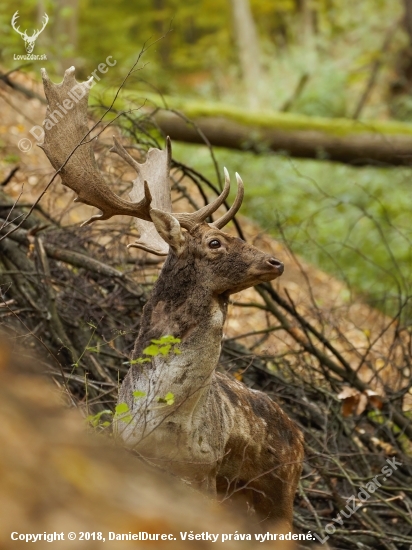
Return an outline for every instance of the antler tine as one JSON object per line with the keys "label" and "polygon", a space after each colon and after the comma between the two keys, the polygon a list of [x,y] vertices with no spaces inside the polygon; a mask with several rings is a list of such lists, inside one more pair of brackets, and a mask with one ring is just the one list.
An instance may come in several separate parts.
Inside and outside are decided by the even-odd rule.
{"label": "antler tine", "polygon": [[211,203],[205,206],[197,211],[193,213],[174,213],[173,215],[179,222],[182,227],[190,231],[194,226],[200,223],[217,210],[225,200],[229,194],[230,188],[230,178],[228,173],[225,168],[225,185],[223,190],[221,194]]}
{"label": "antler tine", "polygon": [[42,68],[42,75],[45,93],[48,102],[45,121],[43,125],[45,133],[44,142],[41,146],[55,170],[60,170],[60,174],[63,184],[76,192],[78,196],[76,200],[101,209],[101,214],[92,216],[86,223],[90,223],[96,220],[104,220],[119,214],[150,220],[150,214],[151,194],[147,183],[142,182],[142,196],[138,202],[129,202],[116,195],[105,181],[97,165],[94,155],[87,120],[88,93],[94,78],[79,84],[74,77],[75,67],[70,67],[65,73],[63,81],[59,84],[55,84],[50,81],[46,71]]}
{"label": "antler tine", "polygon": [[[234,202],[229,210],[211,225],[221,230],[229,221],[231,221],[236,214],[240,207],[242,203],[244,195],[244,187],[243,182],[239,174],[236,171],[236,177],[238,188],[236,197]],[[227,172],[226,167],[225,170],[225,175]]]}

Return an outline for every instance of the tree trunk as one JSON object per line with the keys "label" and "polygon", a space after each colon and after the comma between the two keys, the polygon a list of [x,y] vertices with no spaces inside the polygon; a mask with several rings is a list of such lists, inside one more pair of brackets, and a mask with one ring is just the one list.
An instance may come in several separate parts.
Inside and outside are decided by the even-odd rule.
{"label": "tree trunk", "polygon": [[261,71],[260,62],[261,58],[257,32],[250,7],[249,0],[231,0],[231,4],[233,17],[234,29],[243,81],[244,89],[247,96],[248,104],[251,109],[257,109],[259,100],[259,85],[261,81]]}
{"label": "tree trunk", "polygon": [[[403,27],[408,37],[408,43],[404,48],[400,50],[394,64],[394,71],[395,77],[390,85],[390,93],[393,98],[401,97],[405,94],[409,95],[412,91],[412,0],[403,0],[404,9],[403,20]],[[391,105],[391,107],[393,117],[397,115],[396,111]]]}
{"label": "tree trunk", "polygon": [[[159,38],[165,34],[165,19],[163,13],[165,9],[165,0],[153,0],[153,8],[155,13],[154,28],[156,34],[156,38]],[[161,39],[157,46],[162,67],[170,69],[170,45],[169,41],[167,37]]]}
{"label": "tree trunk", "polygon": [[[50,42],[50,20],[45,28],[36,41],[36,45],[40,48],[46,48]],[[39,29],[43,26],[44,16],[47,12],[47,9],[45,8],[45,4],[43,0],[39,0],[37,4],[36,16],[37,22],[37,28]]]}
{"label": "tree trunk", "polygon": [[[56,0],[55,5],[55,19],[53,27],[54,44],[58,49],[70,45],[73,55],[63,60],[57,55],[62,70],[76,64],[74,53],[76,51],[78,42],[78,0]],[[68,8],[71,10],[68,12]]]}
{"label": "tree trunk", "polygon": [[314,32],[314,14],[310,6],[310,0],[298,0],[297,5],[298,10],[300,15],[300,25],[301,33],[300,42],[304,45],[308,45],[312,43],[313,36]]}

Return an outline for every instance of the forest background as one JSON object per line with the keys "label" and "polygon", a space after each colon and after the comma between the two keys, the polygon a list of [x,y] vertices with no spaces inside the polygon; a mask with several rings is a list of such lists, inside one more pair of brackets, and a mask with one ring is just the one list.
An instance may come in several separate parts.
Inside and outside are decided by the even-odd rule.
{"label": "forest background", "polygon": [[[172,185],[174,208],[195,209],[219,191],[224,167],[242,174],[246,192],[241,212],[258,224],[239,216],[236,227],[227,227],[285,262],[285,274],[272,286],[263,284],[232,299],[226,324],[220,366],[250,387],[265,391],[297,422],[305,434],[305,470],[295,500],[295,528],[324,536],[336,527],[330,523],[361,484],[378,474],[386,460],[394,457],[403,464],[371,500],[334,532],[333,547],[351,549],[408,550],[412,543],[412,434],[411,225],[412,107],[412,0],[175,0],[103,1],[77,0],[4,2],[0,16],[0,99],[3,108],[0,124],[0,325],[12,342],[24,344],[17,356],[22,360],[39,351],[40,365],[73,409],[82,414],[93,430],[110,432],[119,382],[129,368],[129,355],[139,328],[142,308],[158,274],[161,260],[125,247],[136,234],[128,219],[117,216],[109,222],[78,227],[88,214],[85,205],[72,205],[73,193],[53,180],[53,171],[29,130],[44,121],[45,103],[39,68],[45,67],[53,82],[61,82],[65,69],[75,64],[78,82],[94,73],[101,77],[91,91],[89,116],[96,122],[110,105],[126,75],[139,59],[114,105],[114,112],[129,111],[95,141],[95,157],[107,181],[126,196],[133,176],[109,151],[114,132],[140,162],[151,145],[162,147],[170,130],[173,144]],[[9,451],[11,480],[22,480],[20,498],[15,488],[0,496],[0,517],[6,526],[11,500],[19,503],[19,521],[31,512],[25,494],[44,494],[37,472],[23,477],[25,453],[12,451],[25,439],[11,428],[1,447]],[[17,10],[19,31],[41,29],[46,12],[49,19],[32,52],[48,59],[24,61],[25,43],[10,23]],[[11,365],[2,420],[20,410],[19,400],[9,406],[6,397],[22,383],[15,383],[14,361],[6,358],[0,341],[0,377],[5,363]],[[52,477],[41,446],[38,459],[53,487],[61,487]],[[79,486],[84,494],[101,485],[84,476]],[[48,509],[36,522],[36,529],[48,529]],[[62,475],[71,470],[70,456],[62,449],[63,462]],[[97,68],[108,59],[115,61],[105,73]],[[194,143],[207,134],[212,145]],[[29,417],[28,430],[41,428]],[[231,133],[225,148],[218,139]],[[32,140],[27,152],[20,144]],[[39,483],[31,492],[28,480]],[[57,443],[45,443],[47,453]]]}
{"label": "forest background", "polygon": [[[0,18],[0,62],[7,71],[26,64],[21,70],[39,79],[39,67],[43,64],[51,75],[60,75],[74,63],[78,80],[85,78],[109,55],[118,61],[99,84],[100,90],[117,86],[134,61],[141,47],[163,37],[146,52],[141,67],[127,83],[127,91],[150,92],[185,101],[207,102],[224,109],[234,106],[249,114],[273,111],[299,115],[304,125],[323,117],[338,128],[342,118],[365,121],[394,119],[408,123],[412,118],[412,22],[412,0],[250,0],[189,0],[183,4],[175,0],[145,0],[104,3],[90,0],[28,1],[17,3],[5,0]],[[349,287],[379,308],[393,310],[393,298],[407,297],[411,270],[410,173],[408,166],[395,168],[378,162],[377,166],[357,167],[331,162],[319,151],[319,161],[291,158],[286,151],[271,152],[262,144],[258,153],[249,151],[246,140],[242,152],[216,147],[217,162],[241,173],[248,187],[243,212],[258,221],[264,230],[287,241],[288,245],[312,263],[346,281]],[[49,23],[36,41],[35,54],[47,52],[47,61],[22,63],[13,59],[13,55],[25,53],[22,38],[11,28],[10,21],[17,8],[21,30],[39,28],[45,12],[49,15]],[[215,167],[205,146],[176,144],[175,155],[182,163],[193,159],[195,168],[213,179]],[[13,163],[15,158],[7,158],[1,162]]]}

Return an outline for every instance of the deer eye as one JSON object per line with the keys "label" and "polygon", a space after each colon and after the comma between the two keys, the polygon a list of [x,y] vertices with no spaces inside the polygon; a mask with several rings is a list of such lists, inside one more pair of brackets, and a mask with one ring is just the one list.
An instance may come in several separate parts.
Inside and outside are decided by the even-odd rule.
{"label": "deer eye", "polygon": [[215,239],[213,239],[213,240],[209,242],[209,247],[213,249],[217,249],[221,247],[221,244],[219,240]]}

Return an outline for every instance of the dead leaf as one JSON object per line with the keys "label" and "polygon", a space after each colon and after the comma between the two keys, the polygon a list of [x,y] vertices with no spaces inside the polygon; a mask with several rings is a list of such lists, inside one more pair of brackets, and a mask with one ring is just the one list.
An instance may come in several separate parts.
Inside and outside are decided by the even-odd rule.
{"label": "dead leaf", "polygon": [[380,410],[383,406],[383,397],[373,390],[367,389],[365,392],[368,398],[369,403],[373,406],[372,407]]}
{"label": "dead leaf", "polygon": [[341,400],[344,400],[351,397],[354,397],[360,394],[359,390],[349,386],[345,386],[342,390],[337,397]]}
{"label": "dead leaf", "polygon": [[345,386],[338,395],[338,399],[342,400],[342,414],[345,418],[354,414],[359,415],[363,413],[369,403],[374,408],[381,409],[383,406],[383,398],[375,391],[368,389],[363,392],[361,392],[353,387]]}
{"label": "dead leaf", "polygon": [[363,393],[362,392],[359,396],[359,401],[356,410],[356,414],[359,415],[363,413],[366,408],[368,403],[368,397]]}

